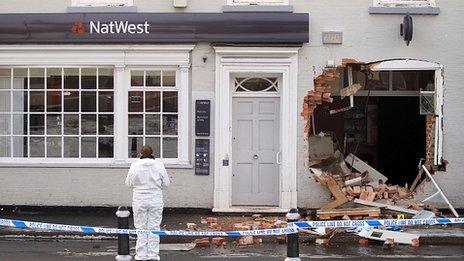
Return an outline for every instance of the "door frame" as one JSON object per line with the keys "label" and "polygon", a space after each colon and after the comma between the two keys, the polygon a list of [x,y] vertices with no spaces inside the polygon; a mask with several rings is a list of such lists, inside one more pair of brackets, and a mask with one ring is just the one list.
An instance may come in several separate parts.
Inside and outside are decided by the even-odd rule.
{"label": "door frame", "polygon": [[[214,164],[214,206],[213,211],[218,212],[286,212],[291,208],[297,206],[297,173],[296,169],[297,153],[297,135],[298,105],[297,98],[298,56],[299,47],[214,47],[216,53],[215,112],[215,128],[214,139],[215,143]],[[280,176],[279,207],[236,207],[232,206],[232,107],[231,76],[244,73],[269,74],[279,75],[281,80],[280,93],[280,122],[285,124],[280,124],[281,157],[281,164],[279,168]]]}

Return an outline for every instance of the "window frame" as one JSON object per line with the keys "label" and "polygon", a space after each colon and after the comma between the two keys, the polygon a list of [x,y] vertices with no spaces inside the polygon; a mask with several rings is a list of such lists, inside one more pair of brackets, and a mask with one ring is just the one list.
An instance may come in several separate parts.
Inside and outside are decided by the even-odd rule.
{"label": "window frame", "polygon": [[265,6],[270,5],[274,6],[285,5],[289,5],[289,0],[279,0],[282,2],[265,2],[268,1],[270,0],[242,0],[244,2],[235,2],[235,0],[227,0],[227,5],[234,6],[251,6],[249,5]]}
{"label": "window frame", "polygon": [[[422,1],[412,0],[373,0],[373,7],[377,7],[396,8],[422,8],[437,7],[436,1],[434,0],[426,0]],[[425,2],[428,4],[422,5],[418,2]]]}
{"label": "window frame", "polygon": [[[1,65],[0,69],[10,69],[10,89],[0,89],[10,91],[10,111],[0,113],[3,115],[10,115],[10,134],[0,136],[5,137],[10,137],[10,156],[6,157],[0,157],[0,161],[40,163],[53,163],[68,162],[109,163],[115,160],[115,147],[113,146],[113,157],[98,157],[98,141],[99,137],[109,137],[113,138],[113,144],[116,138],[115,131],[115,105],[114,100],[116,87],[114,82],[115,72],[113,66],[103,65],[75,66],[69,65]],[[30,147],[31,137],[44,137],[44,155],[47,155],[47,138],[61,138],[61,157],[37,157],[31,156]],[[64,91],[75,91],[79,91],[79,111],[65,112],[64,107]],[[82,68],[92,68],[96,69],[96,83],[97,85],[95,89],[82,89],[81,82]],[[110,89],[100,89],[98,85],[98,68],[109,69],[113,69],[113,87]],[[79,89],[65,89],[64,86],[65,69],[79,69]],[[98,96],[100,91],[113,92],[113,112],[99,112],[99,101]],[[98,125],[99,115],[113,115],[113,134],[109,135],[98,134]],[[83,91],[95,92],[96,96],[95,105],[96,107],[94,112],[83,112],[81,108],[81,97]],[[79,118],[79,134],[64,134],[64,115],[75,115],[77,114]],[[81,121],[82,115],[96,115],[96,134],[82,135]],[[63,144],[65,137],[79,138],[79,144],[78,157],[65,157],[65,152]],[[96,138],[96,157],[82,157],[81,154],[82,143],[81,138]],[[44,109],[40,112],[30,112],[30,92],[44,92]],[[15,157],[13,150],[13,141],[14,137],[27,137],[27,157]],[[51,89],[47,88],[48,69],[61,69],[61,89]],[[44,85],[43,89],[34,89],[30,88],[31,69],[44,69]],[[61,134],[47,134],[47,115],[55,115],[61,115]],[[26,69],[27,73],[28,89],[18,89],[14,88],[14,69]],[[46,102],[48,92],[61,92],[60,100],[61,108],[60,112],[48,111]],[[27,101],[28,111],[14,111],[13,92],[27,92]],[[44,115],[44,125],[43,134],[30,134],[30,115]],[[27,115],[27,133],[23,134],[14,134],[13,129],[14,125],[13,123],[14,115]]]}
{"label": "window frame", "polygon": [[[72,0],[71,2],[71,6],[74,7],[105,7],[124,6],[132,6],[134,5],[133,0]],[[124,5],[120,3],[125,2]]]}
{"label": "window frame", "polygon": [[[132,66],[126,68],[126,77],[128,81],[125,89],[126,105],[128,105],[129,91],[143,91],[144,95],[147,91],[158,91],[162,92],[177,91],[177,103],[178,105],[177,112],[162,112],[162,106],[163,100],[161,95],[160,104],[160,112],[152,113],[146,113],[145,102],[143,102],[143,112],[129,112],[128,107],[126,110],[125,120],[127,123],[125,129],[125,133],[124,138],[127,143],[125,154],[126,156],[125,160],[132,163],[138,159],[136,158],[129,157],[128,148],[128,141],[131,136],[146,138],[145,129],[145,115],[156,114],[160,115],[160,135],[149,135],[149,137],[154,136],[159,136],[160,140],[160,155],[162,155],[163,146],[162,141],[164,136],[167,138],[173,137],[177,138],[177,158],[169,158],[159,157],[163,162],[169,164],[177,164],[182,157],[181,154],[182,153],[181,148],[185,146],[181,140],[181,137],[189,136],[188,128],[181,128],[182,117],[185,117],[185,113],[190,113],[188,110],[186,111],[181,108],[189,108],[187,99],[187,104],[183,103],[182,96],[184,91],[181,87],[181,68],[174,66]],[[143,85],[144,86],[132,86],[131,81],[131,71],[144,71],[144,75],[146,71],[175,71],[175,86],[171,86],[149,87],[145,86],[145,79]],[[129,123],[129,114],[144,114],[143,121],[144,134],[140,135],[129,135],[128,131]],[[162,129],[163,129],[163,115],[177,115],[177,135],[164,135]]]}
{"label": "window frame", "polygon": [[191,51],[195,48],[194,44],[139,45],[130,45],[126,44],[110,46],[94,45],[39,45],[4,45],[0,54],[0,66],[5,67],[107,67],[114,67],[114,102],[118,105],[114,107],[114,134],[115,138],[114,149],[114,158],[90,159],[91,158],[76,159],[62,158],[54,160],[41,158],[36,159],[12,158],[0,158],[0,163],[2,167],[73,168],[127,168],[131,162],[127,161],[127,141],[121,138],[127,135],[124,131],[126,127],[127,99],[126,91],[128,80],[126,73],[131,66],[163,67],[172,66],[180,70],[179,82],[180,94],[179,112],[180,118],[178,124],[182,134],[179,134],[179,157],[177,161],[163,161],[168,168],[185,169],[193,168],[192,161],[192,143],[193,137],[190,131],[191,125],[192,104],[190,98],[190,79]]}

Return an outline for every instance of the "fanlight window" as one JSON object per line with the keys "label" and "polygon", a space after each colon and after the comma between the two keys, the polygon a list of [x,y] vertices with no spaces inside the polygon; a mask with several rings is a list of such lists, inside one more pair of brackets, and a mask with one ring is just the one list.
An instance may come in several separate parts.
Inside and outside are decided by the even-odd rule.
{"label": "fanlight window", "polygon": [[278,92],[278,79],[276,78],[271,78],[251,77],[249,78],[236,78],[235,81],[235,91],[238,92]]}

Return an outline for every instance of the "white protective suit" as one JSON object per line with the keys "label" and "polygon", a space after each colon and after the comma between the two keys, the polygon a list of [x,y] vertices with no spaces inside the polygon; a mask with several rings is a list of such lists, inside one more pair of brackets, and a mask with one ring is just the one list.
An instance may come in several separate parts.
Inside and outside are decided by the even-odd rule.
{"label": "white protective suit", "polygon": [[[134,224],[135,228],[139,229],[158,230],[162,219],[163,203],[163,199],[162,190],[169,186],[170,181],[163,163],[160,161],[149,158],[144,158],[132,163],[126,179],[125,184],[133,189],[133,203],[132,203],[134,218]],[[135,260],[159,260],[159,236],[152,234],[141,234],[137,236]]]}

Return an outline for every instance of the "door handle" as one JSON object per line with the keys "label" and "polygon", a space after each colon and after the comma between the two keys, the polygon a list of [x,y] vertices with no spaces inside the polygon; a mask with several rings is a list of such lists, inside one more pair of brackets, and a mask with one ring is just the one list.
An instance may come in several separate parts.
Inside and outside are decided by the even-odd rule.
{"label": "door handle", "polygon": [[253,157],[254,160],[255,158],[255,160],[259,158],[257,154],[256,153]]}
{"label": "door handle", "polygon": [[276,163],[279,165],[281,165],[281,151],[280,151],[276,153]]}

